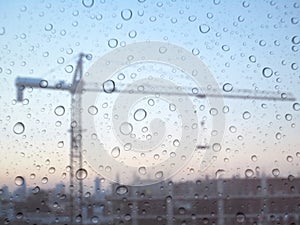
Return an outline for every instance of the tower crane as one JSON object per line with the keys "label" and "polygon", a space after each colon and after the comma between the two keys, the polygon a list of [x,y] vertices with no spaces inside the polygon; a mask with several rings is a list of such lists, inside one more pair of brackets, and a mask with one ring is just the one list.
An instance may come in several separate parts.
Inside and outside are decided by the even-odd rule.
{"label": "tower crane", "polygon": [[[80,52],[79,57],[71,84],[67,84],[64,82],[59,82],[54,85],[48,85],[47,81],[41,78],[31,78],[17,77],[15,83],[17,90],[17,100],[22,102],[25,88],[37,88],[64,91],[69,91],[71,98],[71,117],[70,140],[70,218],[70,223],[71,225],[75,224],[75,219],[77,224],[83,225],[82,212],[83,204],[82,200],[83,192],[83,183],[82,179],[77,179],[76,175],[82,167],[82,139],[81,141],[82,134],[81,107],[81,97],[83,90],[88,91],[104,91],[99,88],[97,89],[86,88],[82,89],[84,84],[81,79],[83,76],[83,60],[87,55]],[[213,93],[197,94],[186,94],[199,98],[208,98],[206,97],[216,98],[251,99],[277,101],[295,101],[295,98],[290,96],[280,97],[272,96],[273,92],[266,92],[262,91],[254,93],[250,90],[241,90],[235,95],[229,94],[227,93],[223,95]],[[116,93],[123,93],[134,94],[138,92],[121,91],[114,86],[111,92]],[[166,91],[158,94],[165,95],[181,95],[184,93],[179,93]],[[198,149],[204,149],[210,146],[203,146],[199,145]],[[153,94],[155,93],[144,91],[143,94]],[[114,81],[108,80],[114,85],[115,85]],[[269,93],[269,97],[265,95]]]}

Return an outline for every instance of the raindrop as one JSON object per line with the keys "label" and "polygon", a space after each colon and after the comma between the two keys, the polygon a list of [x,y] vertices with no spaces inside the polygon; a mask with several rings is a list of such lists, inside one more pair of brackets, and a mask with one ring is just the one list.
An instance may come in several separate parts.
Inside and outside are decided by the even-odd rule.
{"label": "raindrop", "polygon": [[93,216],[91,220],[93,224],[97,224],[99,221],[99,217],[95,216]]}
{"label": "raindrop", "polygon": [[118,44],[118,40],[113,38],[108,41],[108,46],[111,48],[116,48]]}
{"label": "raindrop", "polygon": [[169,110],[172,111],[176,111],[176,105],[174,104],[169,104]]}
{"label": "raindrop", "polygon": [[221,145],[218,143],[214,143],[212,146],[213,151],[218,152],[221,150]]}
{"label": "raindrop", "polygon": [[299,21],[298,18],[294,17],[291,18],[291,23],[294,24],[298,24]]}
{"label": "raindrop", "polygon": [[282,136],[280,132],[278,132],[275,134],[275,138],[278,140],[279,140],[283,137]]}
{"label": "raindrop", "polygon": [[104,82],[103,85],[103,91],[106,93],[113,93],[111,92],[115,91],[115,82],[112,80],[108,80]]}
{"label": "raindrop", "polygon": [[215,108],[211,108],[209,112],[212,116],[216,116],[218,114],[218,110]]}
{"label": "raindrop", "polygon": [[229,130],[231,133],[236,133],[237,129],[235,126],[231,126],[230,125]]}
{"label": "raindrop", "polygon": [[48,87],[48,81],[44,80],[41,80],[40,82],[40,86],[41,88],[45,88]]}
{"label": "raindrop", "polygon": [[134,119],[137,121],[141,121],[145,119],[147,115],[147,112],[143,109],[139,108],[141,109],[137,109],[134,114]]}
{"label": "raindrop", "polygon": [[45,31],[51,31],[53,29],[53,25],[52,24],[48,24],[46,25],[45,26]]}
{"label": "raindrop", "polygon": [[68,65],[65,67],[65,71],[68,73],[72,73],[73,71],[73,66],[72,65]]}
{"label": "raindrop", "polygon": [[251,158],[252,161],[255,162],[257,161],[257,156],[256,155],[252,155]]}
{"label": "raindrop", "polygon": [[180,145],[180,141],[177,139],[176,138],[173,142],[173,146],[175,147],[179,147]]}
{"label": "raindrop", "polygon": [[286,113],[285,118],[287,121],[291,121],[292,119],[292,115],[291,114],[287,114]]}
{"label": "raindrop", "polygon": [[273,74],[273,70],[271,68],[267,67],[265,67],[262,71],[262,75],[267,78],[270,78]]}
{"label": "raindrop", "polygon": [[139,167],[138,170],[139,174],[144,175],[148,174],[147,173],[146,167],[142,166],[143,167]]}
{"label": "raindrop", "polygon": [[293,157],[290,155],[289,156],[288,155],[286,159],[288,162],[292,162],[293,161]]}
{"label": "raindrop", "polygon": [[22,122],[18,122],[14,125],[13,130],[15,134],[21,134],[25,131],[25,127],[23,123]]}
{"label": "raindrop", "polygon": [[116,146],[116,147],[113,148],[111,152],[112,157],[115,158],[119,157],[120,155],[120,148]]}
{"label": "raindrop", "polygon": [[280,173],[280,170],[277,168],[273,169],[272,172],[273,176],[278,177]]}
{"label": "raindrop", "polygon": [[295,44],[299,44],[300,42],[300,38],[297,36],[293,36],[292,39],[292,43]]}
{"label": "raindrop", "polygon": [[132,11],[129,9],[125,9],[121,11],[121,16],[123,20],[127,21],[131,19],[132,17]]}
{"label": "raindrop", "polygon": [[244,223],[246,219],[245,215],[243,214],[245,213],[239,212],[236,214],[236,221],[239,223]]}
{"label": "raindrop", "polygon": [[245,119],[250,119],[251,117],[251,113],[247,111],[245,111],[242,116],[244,120]]}
{"label": "raindrop", "polygon": [[56,170],[55,171],[55,167],[50,167],[48,171],[50,174],[54,174]]}
{"label": "raindrop", "polygon": [[196,16],[189,16],[188,19],[190,22],[194,22],[197,18]]}
{"label": "raindrop", "polygon": [[245,174],[245,176],[249,178],[253,176],[254,175],[254,171],[251,169],[246,169]]}
{"label": "raindrop", "polygon": [[254,55],[250,55],[249,57],[249,61],[253,63],[257,62],[256,61],[256,57]]}
{"label": "raindrop", "polygon": [[59,148],[63,148],[64,146],[64,141],[59,141],[57,144],[58,149]]}
{"label": "raindrop", "polygon": [[47,177],[43,177],[41,181],[42,183],[43,184],[49,183],[48,182],[48,178]]}
{"label": "raindrop", "polygon": [[128,188],[126,186],[122,185],[118,186],[116,189],[116,193],[119,195],[123,195],[127,193],[128,193]]}
{"label": "raindrop", "polygon": [[0,35],[4,35],[5,33],[5,27],[1,27],[0,30]]}
{"label": "raindrop", "polygon": [[128,135],[132,132],[133,128],[132,124],[127,122],[125,122],[121,124],[120,127],[120,132],[124,135]]}
{"label": "raindrop", "polygon": [[206,34],[204,33],[208,33],[210,31],[210,27],[209,26],[205,24],[201,24],[199,27],[200,32]]}
{"label": "raindrop", "polygon": [[22,186],[24,183],[25,182],[23,177],[21,176],[17,176],[15,179],[15,184],[18,186]]}
{"label": "raindrop", "polygon": [[195,55],[195,56],[200,54],[200,50],[197,48],[193,48],[192,50],[192,54]]}
{"label": "raindrop", "polygon": [[292,63],[291,66],[292,71],[293,70],[297,70],[298,69],[298,65],[296,63]]}
{"label": "raindrop", "polygon": [[96,115],[98,112],[98,108],[95,106],[93,105],[88,108],[88,113],[92,115]]}
{"label": "raindrop", "polygon": [[293,105],[293,109],[296,111],[300,111],[300,104],[298,103],[294,103]]}
{"label": "raindrop", "polygon": [[16,215],[16,219],[20,220],[21,219],[23,218],[23,213],[22,212],[18,212]]}
{"label": "raindrop", "polygon": [[231,48],[227,45],[223,45],[222,48],[223,51],[229,51],[230,49]]}
{"label": "raindrop", "polygon": [[137,32],[135,30],[131,30],[128,35],[129,35],[130,38],[135,38],[137,36]]}
{"label": "raindrop", "polygon": [[83,6],[87,8],[91,8],[94,4],[94,0],[82,0],[82,2]]}
{"label": "raindrop", "polygon": [[228,83],[225,83],[223,86],[223,91],[227,92],[231,92],[233,89],[233,88],[232,84]]}
{"label": "raindrop", "polygon": [[155,177],[158,179],[162,178],[163,176],[163,172],[161,171],[159,171],[155,173]]}
{"label": "raindrop", "polygon": [[61,116],[64,115],[65,112],[65,108],[62,106],[57,106],[54,111],[57,116]]}
{"label": "raindrop", "polygon": [[130,221],[131,219],[131,215],[130,214],[126,214],[124,217],[125,222],[126,221]]}
{"label": "raindrop", "polygon": [[84,180],[87,176],[88,174],[86,170],[82,168],[80,170],[79,168],[76,172],[76,178],[79,180]]}
{"label": "raindrop", "polygon": [[153,99],[149,99],[148,102],[149,107],[150,106],[154,106],[155,105],[155,101]]}
{"label": "raindrop", "polygon": [[36,194],[40,192],[40,188],[41,187],[37,186],[33,188],[32,191],[33,194]]}

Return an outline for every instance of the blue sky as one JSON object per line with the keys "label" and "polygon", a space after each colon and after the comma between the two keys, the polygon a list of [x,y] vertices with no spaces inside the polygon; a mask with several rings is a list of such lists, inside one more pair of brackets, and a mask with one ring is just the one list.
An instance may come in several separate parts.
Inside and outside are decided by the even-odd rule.
{"label": "blue sky", "polygon": [[[84,52],[93,56],[91,61],[85,60],[84,67],[85,71],[103,55],[113,50],[108,44],[109,40],[116,39],[119,47],[133,43],[147,41],[158,41],[172,43],[192,52],[204,62],[214,76],[220,88],[226,83],[232,84],[234,90],[242,89],[275,91],[279,93],[286,92],[292,93],[294,97],[300,96],[299,82],[300,16],[300,1],[136,1],[95,1],[91,7],[85,7],[82,1],[9,1],[0,3],[0,66],[1,90],[0,103],[3,109],[0,113],[1,135],[0,151],[2,156],[0,160],[0,184],[13,184],[13,177],[21,174],[32,183],[40,183],[43,177],[49,177],[50,183],[59,180],[68,181],[62,177],[68,165],[70,110],[70,98],[68,93],[26,89],[25,97],[29,102],[15,103],[16,91],[14,84],[16,77],[20,76],[46,79],[50,84],[62,80],[71,81],[73,73],[68,71],[69,65],[75,66],[78,53]],[[279,168],[282,176],[298,175],[300,141],[297,136],[300,132],[300,111],[293,110],[293,104],[299,103],[299,99],[293,102],[280,102],[249,100],[224,99],[224,103],[230,108],[226,116],[225,134],[222,144],[222,149],[215,163],[204,173],[197,172],[197,160],[196,156],[175,179],[192,179],[197,176],[214,176],[218,170],[230,177],[239,173],[242,177],[246,168],[254,170],[258,167],[270,176],[274,168]],[[14,124],[21,121],[25,126],[25,132],[19,136],[13,133]],[[63,105],[66,110],[65,114],[59,117],[53,112],[58,105]],[[272,68],[273,74],[270,78],[263,77],[262,72],[265,67]],[[251,118],[246,120],[242,116],[245,111],[251,112]],[[48,174],[49,167],[56,167],[56,174]],[[208,33],[202,33],[200,27],[209,27]],[[63,148],[56,145],[61,141],[65,142]],[[37,174],[35,179],[30,180],[31,173]],[[292,156],[293,161],[287,161],[287,156]],[[252,160],[254,155],[258,157],[257,161]]]}

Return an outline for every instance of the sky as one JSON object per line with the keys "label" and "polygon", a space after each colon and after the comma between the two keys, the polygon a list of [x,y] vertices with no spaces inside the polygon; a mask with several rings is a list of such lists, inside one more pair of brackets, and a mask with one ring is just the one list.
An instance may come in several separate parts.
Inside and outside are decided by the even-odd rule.
{"label": "sky", "polygon": [[[210,177],[254,176],[258,173],[274,176],[299,176],[300,142],[298,135],[300,131],[299,89],[300,7],[300,1],[152,1],[148,0],[116,1],[16,1],[0,2],[0,104],[2,108],[0,115],[1,132],[0,151],[0,185],[14,186],[15,176],[23,176],[29,185],[50,186],[57,182],[68,183],[71,113],[70,92],[25,88],[23,103],[16,102],[15,78],[20,77],[40,78],[53,85],[61,81],[71,83],[79,53],[90,54],[83,62],[84,75],[92,74],[100,86],[107,79],[113,79],[120,90],[124,90],[128,85],[138,89],[137,83],[167,86],[162,88],[156,87],[152,91],[178,91],[177,86],[189,93],[197,84],[195,77],[181,70],[174,65],[148,62],[123,67],[107,75],[93,73],[109,55],[134,43],[155,42],[169,43],[188,52],[209,70],[217,92],[229,94],[239,94],[238,90],[246,89],[252,92],[265,91],[280,97],[282,93],[290,93],[296,100],[285,101],[250,100],[222,98],[222,107],[217,109],[217,117],[225,118],[219,133],[223,134],[217,156],[204,171],[200,165],[206,151],[213,151],[213,145],[204,150],[188,151],[186,160],[175,161],[173,179],[179,181]],[[89,128],[83,138],[83,146],[89,146],[84,155],[84,166],[88,173],[85,182],[87,189],[97,175],[106,176],[107,182],[116,179],[116,174],[125,170],[124,182],[140,174],[145,180],[151,171],[145,167],[154,168],[154,172],[169,171],[169,165],[156,171],[157,156],[163,161],[173,157],[180,148],[176,141],[184,137],[186,124],[195,119],[198,141],[192,142],[193,146],[207,142],[213,135],[214,113],[211,106],[215,100],[185,97],[183,101],[192,104],[185,110],[196,111],[195,118],[184,117],[185,104],[177,97],[159,96],[151,94],[134,97],[124,93],[106,95],[101,92],[97,96],[94,106],[98,109],[97,115],[91,117],[96,135]],[[124,151],[125,140],[143,144],[136,147],[136,152]],[[122,122],[129,122],[133,127],[133,133],[120,139],[121,124],[128,133],[129,125]],[[97,148],[111,155],[108,161],[98,155]],[[134,167],[137,174],[132,174],[122,167],[127,164]],[[145,156],[137,150],[142,146],[142,150],[153,151]],[[121,156],[116,157],[115,146],[120,148]],[[123,106],[120,115],[115,115],[116,108]],[[165,132],[155,134],[155,130],[163,127]],[[89,104],[82,111],[88,115]],[[143,111],[138,109],[145,109],[147,117],[143,120]],[[149,105],[150,98],[155,102],[154,106]],[[61,106],[65,107],[64,113],[60,113]],[[104,164],[108,162],[114,162],[113,166]],[[25,130],[20,127],[18,123],[23,123]],[[100,141],[93,143],[96,136]],[[205,85],[206,80],[199,75]],[[48,178],[48,182],[43,182],[43,178]],[[142,116],[136,121],[135,116]],[[150,76],[155,79],[149,81]]]}

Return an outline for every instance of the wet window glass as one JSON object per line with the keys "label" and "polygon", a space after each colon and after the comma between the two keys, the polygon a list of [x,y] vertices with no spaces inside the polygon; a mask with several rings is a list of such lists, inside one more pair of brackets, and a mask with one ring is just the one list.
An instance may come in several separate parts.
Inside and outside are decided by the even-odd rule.
{"label": "wet window glass", "polygon": [[87,225],[98,224],[139,225],[254,224],[300,224],[300,138],[300,1],[272,1],[228,1],[224,0],[192,1],[169,0],[165,1],[148,0],[116,1],[103,0],[17,1],[18,0],[0,2],[0,176],[0,224],[22,225],[27,224]]}

